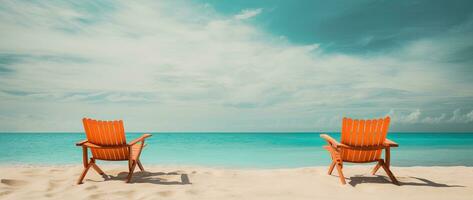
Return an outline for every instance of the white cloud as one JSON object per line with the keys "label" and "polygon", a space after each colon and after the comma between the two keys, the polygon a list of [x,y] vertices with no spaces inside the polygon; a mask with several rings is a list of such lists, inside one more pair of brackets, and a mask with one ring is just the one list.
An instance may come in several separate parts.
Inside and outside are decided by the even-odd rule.
{"label": "white cloud", "polygon": [[234,16],[235,19],[242,20],[248,19],[256,16],[260,14],[263,10],[262,8],[257,8],[259,9],[246,9],[241,11],[241,12]]}
{"label": "white cloud", "polygon": [[407,123],[409,124],[418,123],[421,115],[421,113],[420,109],[417,109],[407,114],[399,113],[395,112],[394,109],[391,109],[387,115],[391,117],[393,122],[396,123]]}
{"label": "white cloud", "polygon": [[443,113],[441,115],[437,117],[433,117],[429,116],[423,119],[422,121],[423,123],[434,124],[438,124],[444,122],[445,118],[446,120],[446,115],[447,114]]}
{"label": "white cloud", "polygon": [[448,122],[459,123],[468,123],[473,121],[473,110],[470,112],[466,114],[461,114],[461,110],[459,109],[455,109],[457,110],[454,110],[451,118],[447,120]]}
{"label": "white cloud", "polygon": [[408,123],[414,123],[418,121],[419,119],[419,117],[421,113],[419,109],[416,110],[408,115],[404,118],[404,121]]}
{"label": "white cloud", "polygon": [[466,122],[472,122],[473,120],[473,110],[471,111],[467,114],[465,115],[466,119]]}
{"label": "white cloud", "polygon": [[451,117],[444,113],[440,114],[440,116],[428,116],[421,118],[422,113],[419,108],[411,112],[396,112],[392,108],[387,115],[392,117],[394,123],[415,124],[443,124],[441,123],[454,124],[469,123],[473,121],[473,110],[465,114],[461,114],[461,109],[456,109],[452,112]]}

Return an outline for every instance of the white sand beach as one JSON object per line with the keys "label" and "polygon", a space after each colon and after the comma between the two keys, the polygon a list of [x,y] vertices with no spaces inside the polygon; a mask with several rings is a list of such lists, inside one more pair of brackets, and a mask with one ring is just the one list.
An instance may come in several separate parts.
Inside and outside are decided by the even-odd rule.
{"label": "white sand beach", "polygon": [[91,169],[83,184],[77,186],[76,181],[82,168],[78,166],[0,166],[0,199],[10,199],[14,200],[25,199],[173,199],[213,199],[217,200],[230,199],[335,199],[389,199],[473,199],[473,167],[392,167],[393,171],[401,183],[399,186],[391,184],[383,171],[379,171],[377,177],[369,174],[371,166],[346,166],[344,172],[348,180],[346,185],[341,185],[336,174],[331,176],[326,174],[326,167],[314,167],[290,169],[233,169],[198,167],[145,166],[147,172],[136,172],[131,184],[125,183],[127,165],[101,165],[108,177],[104,178]]}

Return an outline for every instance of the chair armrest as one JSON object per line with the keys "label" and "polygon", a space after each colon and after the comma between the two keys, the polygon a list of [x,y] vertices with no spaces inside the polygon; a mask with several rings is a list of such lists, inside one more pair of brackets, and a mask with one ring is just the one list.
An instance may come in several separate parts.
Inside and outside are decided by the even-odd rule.
{"label": "chair armrest", "polygon": [[106,146],[102,146],[94,144],[90,142],[85,142],[87,143],[84,143],[81,145],[87,147],[92,148],[108,148]]}
{"label": "chair armrest", "polygon": [[320,137],[326,140],[329,144],[335,148],[341,148],[339,147],[346,148],[350,148],[350,147],[344,144],[342,144],[337,141],[333,138],[326,134],[320,134]]}
{"label": "chair armrest", "polygon": [[128,145],[114,145],[106,146],[94,144],[90,142],[87,141],[89,140],[86,140],[76,143],[76,146],[81,146],[91,148],[108,149],[112,149],[124,147],[128,147]]}
{"label": "chair armrest", "polygon": [[84,140],[82,141],[78,142],[77,141],[76,146],[83,146],[83,144],[88,142],[88,140]]}
{"label": "chair armrest", "polygon": [[[360,147],[356,146],[352,146],[340,143],[328,135],[326,134],[321,134],[320,137],[324,138],[331,146],[337,149],[344,148],[344,149],[357,150],[365,151],[368,150],[376,150],[383,149],[386,147],[383,143],[383,145],[373,146],[362,146]],[[395,143],[391,141],[391,142],[395,144]]]}
{"label": "chair armrest", "polygon": [[399,145],[395,142],[388,139],[385,139],[385,141],[383,143],[384,146],[389,147],[398,147]]}
{"label": "chair armrest", "polygon": [[143,142],[146,138],[153,136],[150,134],[144,134],[138,138],[136,138],[136,139],[132,141],[127,144],[129,146],[131,146],[139,142]]}

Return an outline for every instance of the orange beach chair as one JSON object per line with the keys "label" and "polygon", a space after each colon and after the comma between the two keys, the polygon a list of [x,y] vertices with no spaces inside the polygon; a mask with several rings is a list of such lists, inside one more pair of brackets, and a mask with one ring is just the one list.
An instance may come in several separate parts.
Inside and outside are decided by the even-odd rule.
{"label": "orange beach chair", "polygon": [[[81,146],[83,151],[83,163],[84,169],[78,180],[77,184],[81,184],[90,167],[96,170],[101,175],[105,174],[97,165],[95,161],[97,160],[116,161],[128,161],[129,173],[126,182],[129,183],[135,168],[137,164],[142,172],[144,169],[139,159],[142,150],[145,145],[145,139],[151,136],[151,134],[144,134],[140,137],[128,143],[126,141],[123,123],[123,120],[115,121],[103,121],[83,118],[83,124],[87,140],[76,143],[76,146]],[[92,154],[89,161],[88,152],[88,147]]]}
{"label": "orange beach chair", "polygon": [[[383,119],[363,120],[355,120],[348,118],[343,118],[341,137],[341,143],[326,134],[321,134],[320,137],[324,138],[328,143],[328,145],[323,147],[330,152],[332,160],[328,173],[330,175],[335,167],[336,167],[342,184],[346,184],[342,170],[344,162],[359,163],[363,163],[378,162],[372,171],[373,176],[381,166],[395,185],[398,185],[398,182],[390,169],[390,147],[398,147],[398,144],[386,138],[390,121],[389,116]],[[385,149],[385,154],[384,158],[381,158],[382,150]]]}

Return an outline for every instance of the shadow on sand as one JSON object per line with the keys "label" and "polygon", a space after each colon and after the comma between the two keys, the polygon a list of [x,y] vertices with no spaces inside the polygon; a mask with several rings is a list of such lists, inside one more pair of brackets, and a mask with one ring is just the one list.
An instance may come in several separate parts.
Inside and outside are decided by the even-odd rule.
{"label": "shadow on sand", "polygon": [[[132,178],[131,183],[148,183],[164,185],[181,185],[192,184],[190,181],[188,174],[184,173],[176,172],[167,172],[169,173],[161,172],[151,172],[143,171],[145,172],[139,171],[141,172],[136,172],[134,173]],[[125,181],[127,177],[128,173],[129,172],[120,172],[117,176],[109,175],[102,175],[106,182],[107,181],[115,181],[113,180],[121,181]],[[180,176],[180,181],[176,181],[174,180],[170,181],[168,180],[169,176]],[[94,181],[92,180],[87,180],[90,181]]]}
{"label": "shadow on sand", "polygon": [[[441,183],[437,183],[430,180],[424,178],[414,177],[397,177],[400,184],[400,186],[417,186],[438,187],[464,187],[466,186],[458,185],[450,185]],[[372,183],[389,184],[393,184],[387,176],[375,175],[377,176],[372,177],[362,176],[358,176],[350,177],[349,180],[348,184],[349,184],[354,187],[358,184],[365,183]],[[416,181],[409,181],[413,179],[418,180]]]}

